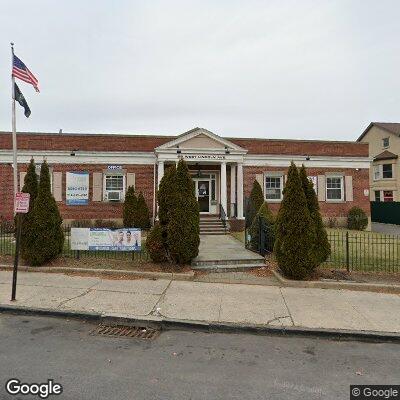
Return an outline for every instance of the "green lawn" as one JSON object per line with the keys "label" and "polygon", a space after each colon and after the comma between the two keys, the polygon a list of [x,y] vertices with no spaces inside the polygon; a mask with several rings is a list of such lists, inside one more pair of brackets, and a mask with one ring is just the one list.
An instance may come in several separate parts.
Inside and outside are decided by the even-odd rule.
{"label": "green lawn", "polygon": [[[364,231],[352,231],[344,229],[327,229],[328,235],[331,245],[332,253],[329,259],[323,266],[326,267],[333,267],[346,268],[348,259],[349,268],[354,271],[379,272],[400,272],[400,237]],[[348,232],[348,245],[346,237]]]}
{"label": "green lawn", "polygon": [[[347,261],[351,270],[355,271],[376,272],[400,272],[400,237],[365,231],[352,231],[338,228],[336,229],[327,229],[332,251],[331,255],[327,262],[322,265],[323,268],[347,268]],[[231,235],[244,243],[245,232],[232,232]],[[348,247],[345,239],[348,232]]]}

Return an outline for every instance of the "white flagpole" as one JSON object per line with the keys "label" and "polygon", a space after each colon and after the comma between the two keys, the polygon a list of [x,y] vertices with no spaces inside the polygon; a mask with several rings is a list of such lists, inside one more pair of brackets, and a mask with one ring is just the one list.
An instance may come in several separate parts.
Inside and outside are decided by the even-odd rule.
{"label": "white flagpole", "polygon": [[[18,171],[17,150],[17,146],[16,123],[16,118],[15,95],[15,79],[13,75],[11,76],[12,86],[12,132],[13,154],[13,166],[14,172],[13,170],[14,188],[14,216],[15,214],[15,195],[18,191]],[[14,43],[11,43],[12,69],[13,68],[14,52]]]}

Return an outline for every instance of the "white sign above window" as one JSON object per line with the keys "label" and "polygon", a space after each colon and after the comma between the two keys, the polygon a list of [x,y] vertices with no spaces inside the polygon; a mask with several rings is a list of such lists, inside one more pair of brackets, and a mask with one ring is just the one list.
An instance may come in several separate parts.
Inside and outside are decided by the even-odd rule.
{"label": "white sign above window", "polygon": [[184,159],[193,160],[225,160],[225,155],[212,155],[192,154],[184,154],[183,157]]}

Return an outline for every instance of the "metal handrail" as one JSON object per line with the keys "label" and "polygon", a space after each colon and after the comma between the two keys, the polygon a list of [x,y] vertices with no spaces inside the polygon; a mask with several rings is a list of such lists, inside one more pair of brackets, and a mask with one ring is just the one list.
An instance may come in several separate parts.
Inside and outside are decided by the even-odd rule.
{"label": "metal handrail", "polygon": [[219,215],[222,222],[224,228],[226,233],[227,227],[227,216],[225,211],[224,208],[220,202],[219,207]]}

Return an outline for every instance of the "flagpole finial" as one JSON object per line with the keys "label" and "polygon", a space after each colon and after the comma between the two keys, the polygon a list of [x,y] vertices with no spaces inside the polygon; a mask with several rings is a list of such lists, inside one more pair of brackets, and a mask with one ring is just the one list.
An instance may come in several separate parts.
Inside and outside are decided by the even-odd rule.
{"label": "flagpole finial", "polygon": [[14,43],[12,42],[10,43],[11,47],[14,47]]}

